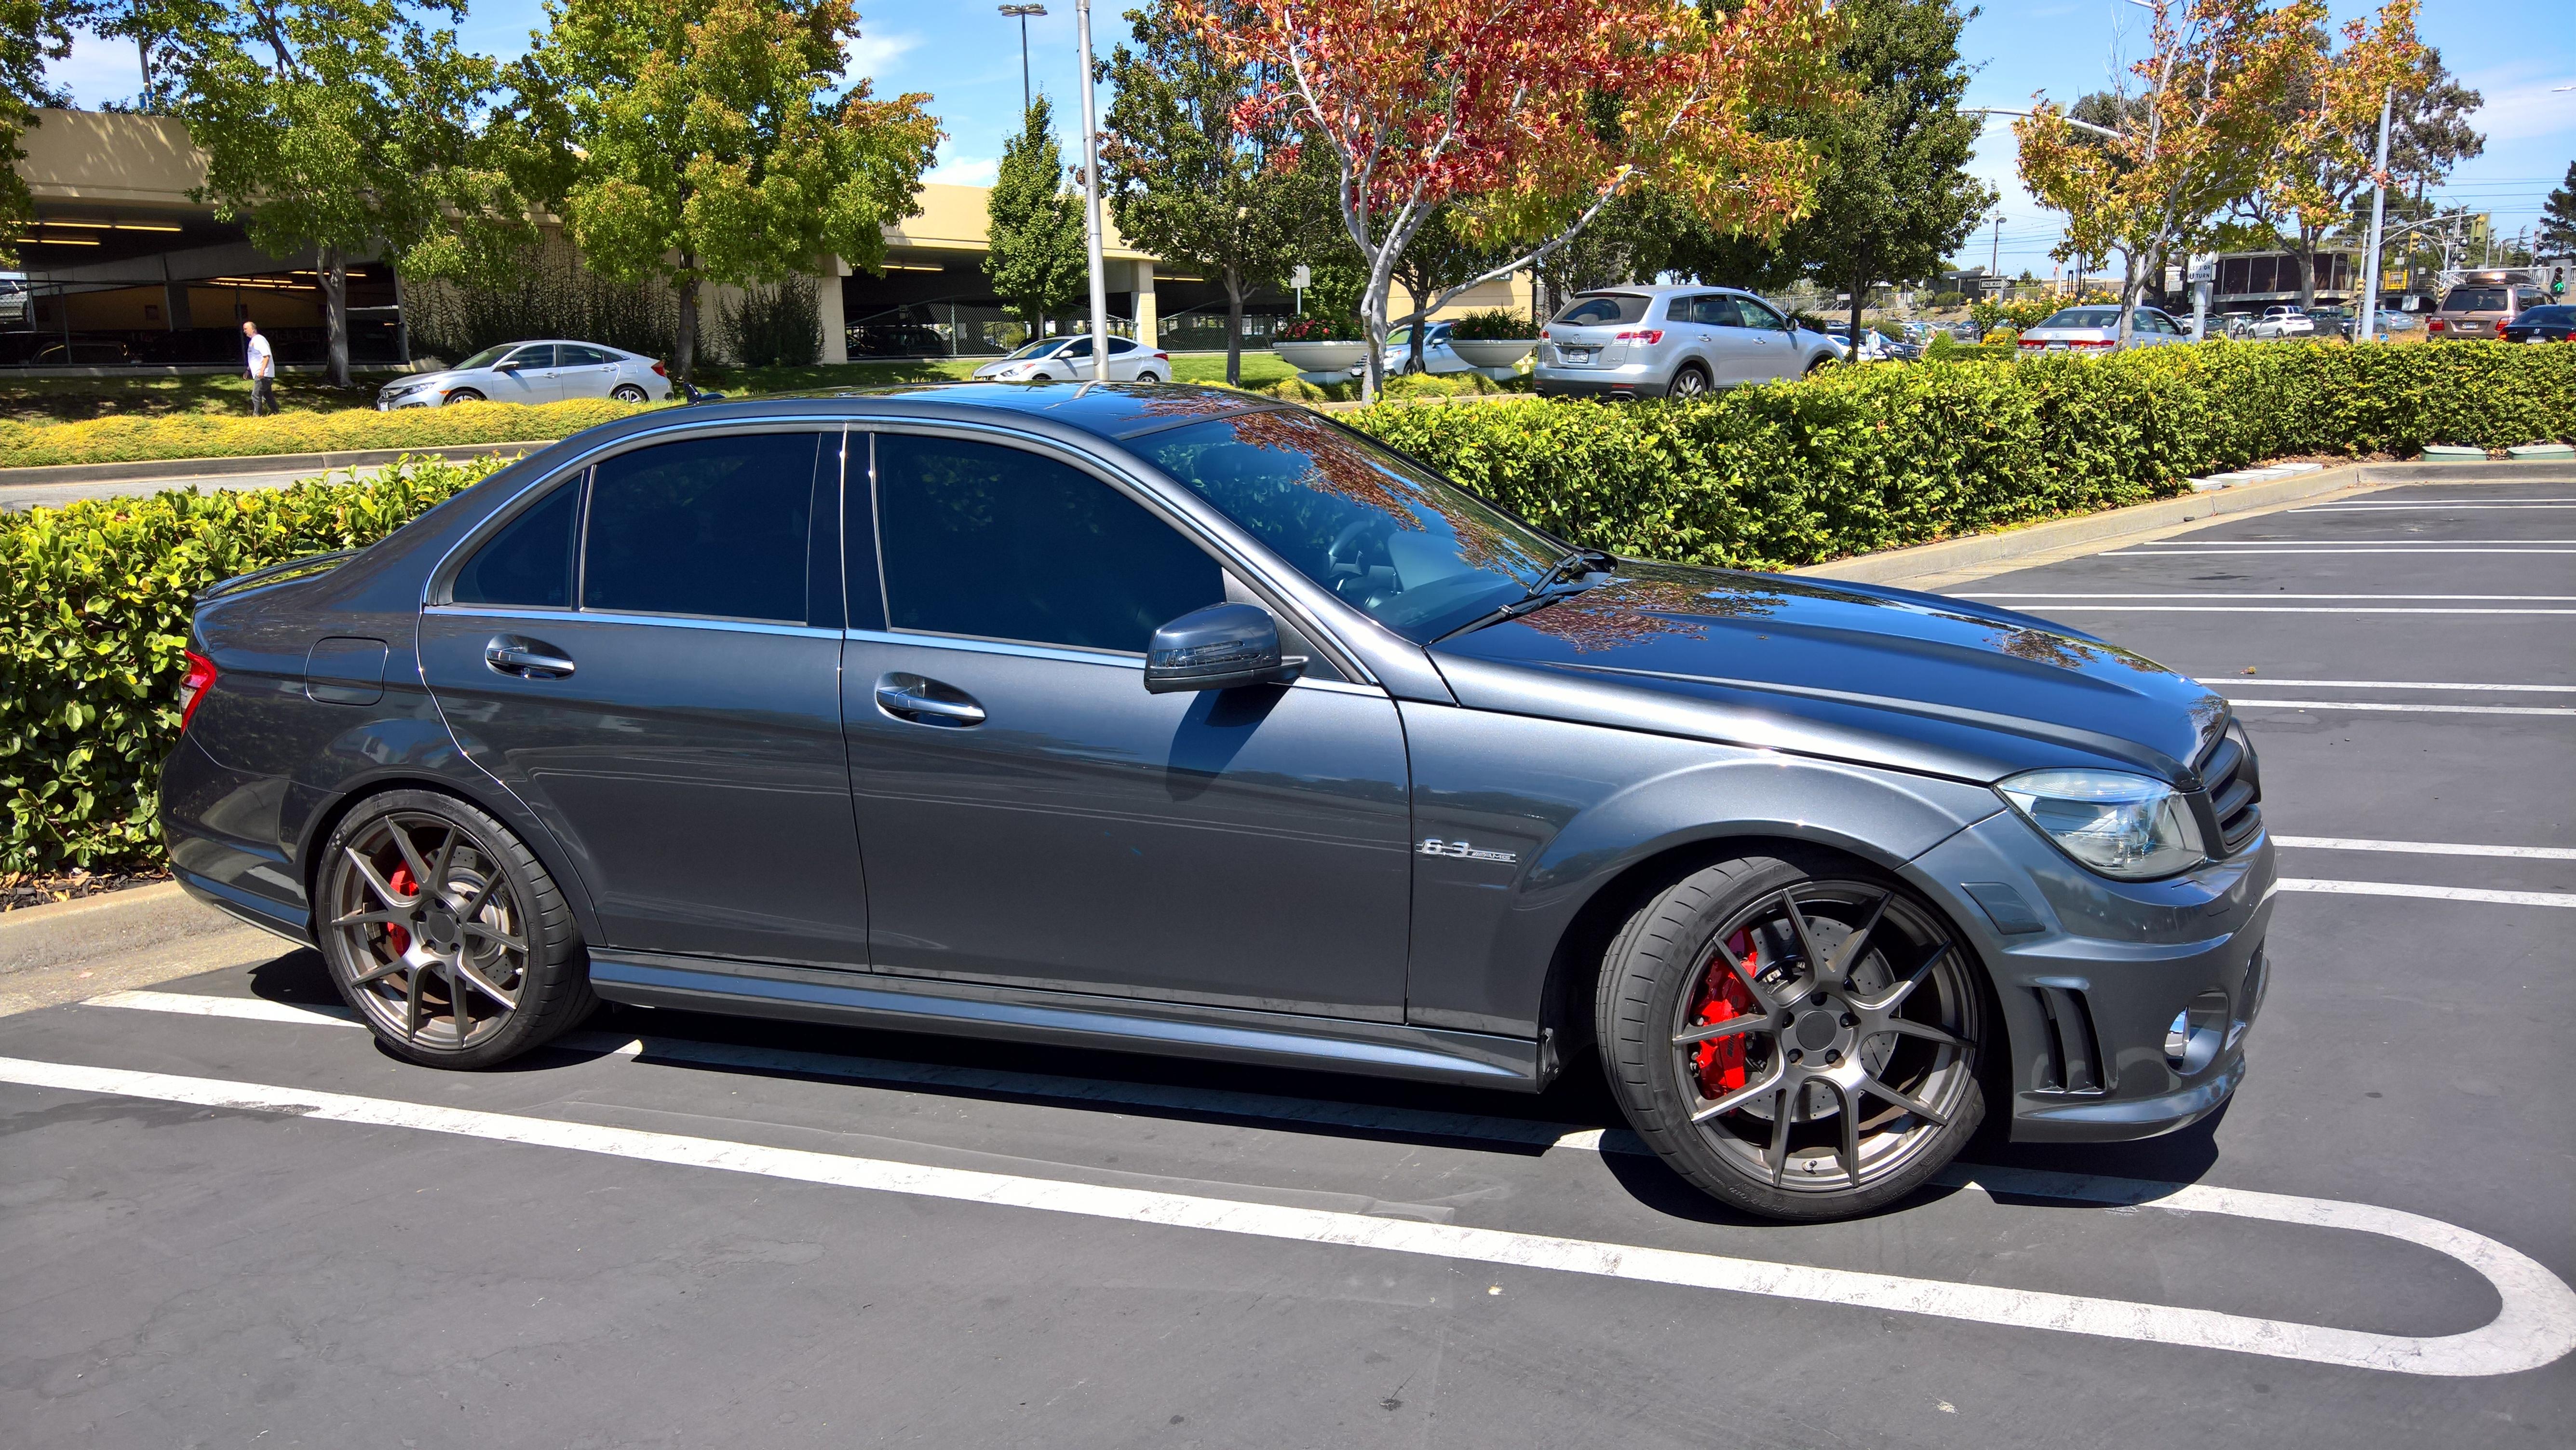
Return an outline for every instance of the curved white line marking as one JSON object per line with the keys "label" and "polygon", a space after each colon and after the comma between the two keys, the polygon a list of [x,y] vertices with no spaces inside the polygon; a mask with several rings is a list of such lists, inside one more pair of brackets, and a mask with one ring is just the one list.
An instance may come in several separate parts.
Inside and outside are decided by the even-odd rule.
{"label": "curved white line marking", "polygon": [[2225,1350],[2341,1366],[2447,1377],[2497,1376],[2544,1366],[2576,1349],[2576,1294],[2538,1263],[2500,1243],[2432,1219],[2374,1207],[2228,1190],[1977,1168],[1967,1178],[1992,1191],[2123,1202],[2156,1202],[2178,1209],[2374,1233],[2434,1248],[2489,1279],[2502,1300],[2498,1316],[2477,1331],[2427,1338],[2385,1335],[2186,1308],[1787,1264],[1691,1252],[939,1167],[251,1083],[1,1058],[0,1082],[433,1132],[858,1189],[1274,1239],[1390,1251],[1801,1300],[2107,1338]]}

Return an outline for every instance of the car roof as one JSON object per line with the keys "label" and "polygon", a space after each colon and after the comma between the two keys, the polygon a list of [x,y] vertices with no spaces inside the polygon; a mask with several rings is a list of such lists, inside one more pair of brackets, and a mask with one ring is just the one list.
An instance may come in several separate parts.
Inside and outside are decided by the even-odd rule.
{"label": "car roof", "polygon": [[1576,297],[1618,294],[1661,296],[1683,293],[1698,294],[1713,292],[1727,292],[1747,296],[1759,296],[1747,289],[1720,284],[1619,284],[1585,289],[1572,295]]}
{"label": "car roof", "polygon": [[602,427],[602,440],[680,422],[794,418],[942,422],[1007,421],[1041,434],[1080,434],[1112,442],[1187,423],[1250,413],[1292,410],[1293,404],[1218,387],[1177,384],[1071,382],[1027,383],[959,381],[823,390],[653,410]]}

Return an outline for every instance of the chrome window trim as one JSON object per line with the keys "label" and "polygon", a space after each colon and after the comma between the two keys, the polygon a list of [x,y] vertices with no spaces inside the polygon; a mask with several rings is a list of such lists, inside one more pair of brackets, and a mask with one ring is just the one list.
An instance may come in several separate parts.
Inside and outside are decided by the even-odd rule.
{"label": "chrome window trim", "polygon": [[497,618],[627,625],[645,625],[834,639],[842,636],[843,630],[761,620],[696,615],[552,609],[541,607],[520,607],[437,604],[426,606],[423,613],[434,616]]}

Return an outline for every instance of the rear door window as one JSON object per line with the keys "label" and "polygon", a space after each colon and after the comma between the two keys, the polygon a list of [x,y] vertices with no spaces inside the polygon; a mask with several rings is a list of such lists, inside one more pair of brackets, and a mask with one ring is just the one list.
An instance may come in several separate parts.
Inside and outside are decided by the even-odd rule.
{"label": "rear door window", "polygon": [[565,345],[559,348],[558,366],[583,367],[604,365],[613,361],[612,357],[603,350],[587,346]]}
{"label": "rear door window", "polygon": [[877,523],[889,623],[895,629],[1141,654],[1162,623],[1227,597],[1218,561],[1142,505],[1071,465],[1029,451],[984,441],[889,433],[876,437]]}
{"label": "rear door window", "polygon": [[581,597],[584,609],[802,623],[807,619],[809,540],[822,434],[795,432],[739,434],[666,443],[619,455],[595,469],[585,531]]}
{"label": "rear door window", "polygon": [[1571,326],[1606,326],[1632,324],[1643,319],[1651,299],[1644,295],[1621,293],[1596,293],[1579,296],[1554,319],[1556,323]]}
{"label": "rear door window", "polygon": [[510,521],[472,555],[455,576],[449,596],[457,604],[561,609],[570,607],[576,563],[576,523],[583,482],[578,478],[555,487],[548,495]]}

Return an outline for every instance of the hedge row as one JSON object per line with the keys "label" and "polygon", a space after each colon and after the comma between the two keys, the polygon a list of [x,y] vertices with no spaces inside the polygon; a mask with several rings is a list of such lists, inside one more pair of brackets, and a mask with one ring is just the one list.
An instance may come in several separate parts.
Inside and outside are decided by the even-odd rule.
{"label": "hedge row", "polygon": [[1340,416],[1556,532],[1628,556],[1766,568],[1788,567],[2178,494],[2190,478],[2275,457],[2412,455],[2431,442],[2497,447],[2576,436],[2576,348],[2464,343],[2379,347],[2222,343],[2142,349],[2098,359],[2063,354],[2031,360],[1966,356],[1934,363],[1838,369],[1699,402],[1602,407],[1534,400],[1461,407],[1383,406]]}
{"label": "hedge row", "polygon": [[436,447],[478,443],[553,440],[633,413],[633,406],[606,400],[582,400],[532,406],[497,403],[378,412],[372,409],[283,413],[259,418],[213,414],[108,417],[73,422],[32,424],[0,421],[0,467]]}
{"label": "hedge row", "polygon": [[0,517],[0,799],[7,803],[6,832],[0,839],[0,873],[148,861],[161,853],[154,817],[159,766],[177,739],[177,696],[193,596],[214,583],[290,558],[373,543],[439,501],[499,468],[504,460],[405,459],[364,483],[312,481],[281,490],[88,501]]}
{"label": "hedge row", "polygon": [[[1533,399],[1432,407],[1389,405],[1341,415],[1558,532],[1628,555],[1776,568],[2174,494],[2190,476],[2274,457],[2414,452],[2430,441],[2503,445],[2576,437],[2576,347],[2212,343],[2090,358],[1964,361],[1843,369],[1699,402],[1608,407]],[[366,485],[314,482],[281,491],[100,501],[0,518],[0,795],[9,805],[0,872],[127,864],[157,857],[154,780],[177,731],[176,693],[191,596],[213,582],[302,554],[369,543],[500,465],[408,460]]]}

